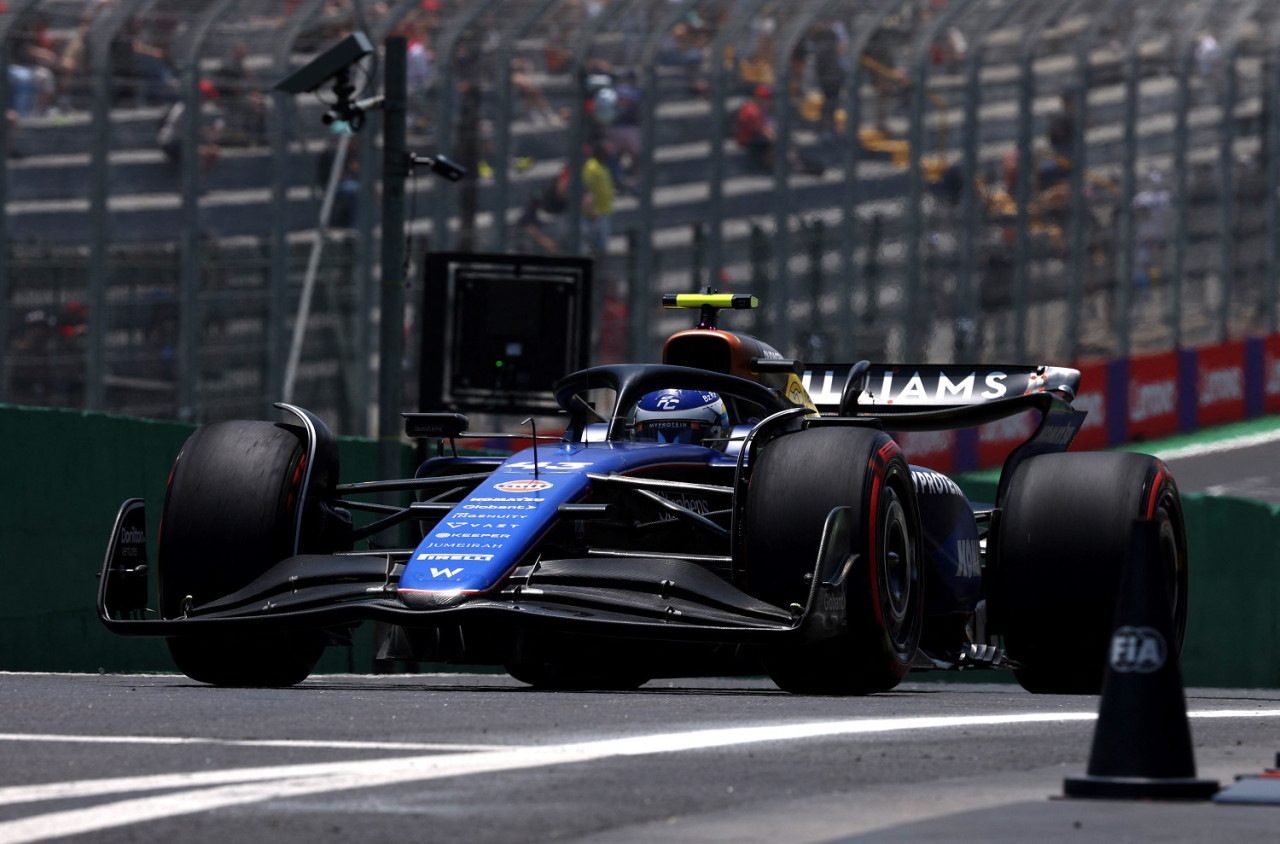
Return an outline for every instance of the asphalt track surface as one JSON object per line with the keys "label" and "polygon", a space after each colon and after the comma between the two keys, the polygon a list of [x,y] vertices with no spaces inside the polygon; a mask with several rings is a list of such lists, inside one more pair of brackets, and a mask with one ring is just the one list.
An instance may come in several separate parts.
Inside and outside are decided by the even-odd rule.
{"label": "asphalt track surface", "polygon": [[[1280,806],[1062,799],[1064,778],[1085,775],[1099,700],[1089,697],[1032,696],[1011,685],[909,683],[891,693],[854,699],[787,696],[762,680],[663,681],[626,694],[537,693],[501,675],[327,676],[284,690],[214,689],[171,676],[0,675],[0,842],[80,841],[287,842],[351,841],[798,842],[839,841],[1275,841]],[[1187,699],[1199,777],[1227,784],[1272,765],[1280,742],[1280,691],[1190,690]]]}
{"label": "asphalt track surface", "polygon": [[1196,434],[1162,440],[1158,442],[1132,445],[1132,449],[1155,454],[1166,461],[1183,491],[1280,503],[1280,417],[1264,417],[1227,426]]}
{"label": "asphalt track surface", "polygon": [[[321,676],[283,690],[215,689],[175,676],[0,674],[0,844],[49,841],[317,842],[362,840],[430,842],[747,842],[934,841],[1029,842],[1202,842],[1280,840],[1280,779],[1260,778],[1280,753],[1280,690],[1185,690],[1196,776],[1222,786],[1217,799],[1185,802],[1064,798],[1064,780],[1087,774],[1099,707],[1098,697],[1032,696],[1011,683],[908,682],[891,693],[852,699],[789,696],[764,679],[696,679],[652,682],[632,693],[542,693],[497,674]],[[1280,500],[1280,424],[1263,419],[1200,436],[1138,446],[1167,460],[1184,491]],[[1155,741],[1185,741],[1181,735],[1161,735]]]}

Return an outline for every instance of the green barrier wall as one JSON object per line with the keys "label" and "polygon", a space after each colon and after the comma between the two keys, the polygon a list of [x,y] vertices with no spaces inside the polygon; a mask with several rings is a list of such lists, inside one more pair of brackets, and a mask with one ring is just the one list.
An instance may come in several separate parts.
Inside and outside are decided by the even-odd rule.
{"label": "green barrier wall", "polygon": [[[154,536],[171,464],[194,425],[133,419],[73,411],[0,406],[0,443],[4,443],[4,483],[0,525],[0,671],[169,671],[173,669],[162,641],[149,638],[123,638],[107,632],[96,615],[97,576],[105,556],[108,537],[121,502],[138,496],[146,499],[151,557],[154,561]],[[329,648],[318,670],[367,672],[372,669],[372,626],[362,625],[352,648]],[[377,478],[378,450],[373,441],[341,438],[339,454],[343,480]],[[403,454],[408,468],[412,450],[406,446]]]}
{"label": "green barrier wall", "polygon": [[[97,574],[102,565],[108,534],[121,501],[139,495],[147,501],[150,532],[154,533],[170,464],[194,426],[67,411],[0,406],[0,439],[5,445],[3,504],[0,517],[0,671],[169,671],[173,668],[161,641],[110,635],[96,618]],[[1183,658],[1183,681],[1190,686],[1280,688],[1280,507],[1249,501],[1189,494],[1185,498],[1191,565],[1189,619]],[[361,626],[351,647],[330,647],[318,670],[327,672],[372,671],[372,625]],[[340,443],[343,480],[377,478],[377,446],[373,441],[342,438]],[[995,483],[978,477],[962,484],[973,500],[992,500]],[[411,449],[404,448],[406,472],[411,465]]]}

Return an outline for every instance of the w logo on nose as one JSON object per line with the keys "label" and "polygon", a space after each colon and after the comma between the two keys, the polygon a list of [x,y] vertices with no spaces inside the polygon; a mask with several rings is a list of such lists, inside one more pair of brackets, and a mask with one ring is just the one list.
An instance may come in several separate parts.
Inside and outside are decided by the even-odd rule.
{"label": "w logo on nose", "polygon": [[430,567],[430,571],[433,578],[438,578],[443,577],[451,579],[457,576],[464,571],[463,566],[455,569]]}

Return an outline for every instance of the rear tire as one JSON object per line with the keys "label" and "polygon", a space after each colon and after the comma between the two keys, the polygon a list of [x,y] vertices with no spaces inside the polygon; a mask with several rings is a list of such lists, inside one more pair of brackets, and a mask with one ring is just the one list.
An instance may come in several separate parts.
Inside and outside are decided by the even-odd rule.
{"label": "rear tire", "polygon": [[1157,458],[1136,453],[1091,452],[1039,455],[1019,465],[1009,487],[1000,523],[991,606],[1010,658],[1022,666],[1014,671],[1021,686],[1033,693],[1100,694],[1125,560],[1129,554],[1134,519],[1154,519],[1159,525],[1159,554],[1169,582],[1172,605],[1175,655],[1180,652],[1186,627],[1188,570],[1184,515],[1176,484],[1167,467]]}
{"label": "rear tire", "polygon": [[[203,426],[188,439],[174,465],[166,493],[157,552],[160,611],[163,618],[179,618],[189,609],[222,597],[244,587],[278,561],[292,555],[305,461],[302,433],[294,427],[258,421],[224,421]],[[250,634],[204,635],[167,639],[168,648],[179,670],[192,679],[218,686],[288,686],[300,682],[310,674],[326,646],[323,631],[273,631]]]}
{"label": "rear tire", "polygon": [[[749,593],[778,607],[805,606],[827,517],[836,507],[851,507],[850,547],[845,551],[857,555],[845,585],[846,621],[834,637],[765,654],[766,671],[782,690],[804,694],[859,695],[890,690],[908,673],[919,643],[924,615],[920,522],[910,469],[899,447],[887,434],[872,428],[823,427],[786,435],[764,446],[751,478],[746,508],[745,549]],[[820,574],[832,578],[835,571]]]}

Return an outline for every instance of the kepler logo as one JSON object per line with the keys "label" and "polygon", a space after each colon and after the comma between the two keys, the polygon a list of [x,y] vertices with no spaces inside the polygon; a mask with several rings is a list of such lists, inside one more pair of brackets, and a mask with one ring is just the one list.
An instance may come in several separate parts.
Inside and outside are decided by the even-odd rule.
{"label": "kepler logo", "polygon": [[1121,673],[1153,673],[1164,666],[1167,656],[1167,648],[1165,640],[1158,630],[1148,627],[1122,626],[1116,630],[1111,641],[1110,664],[1112,669]]}

